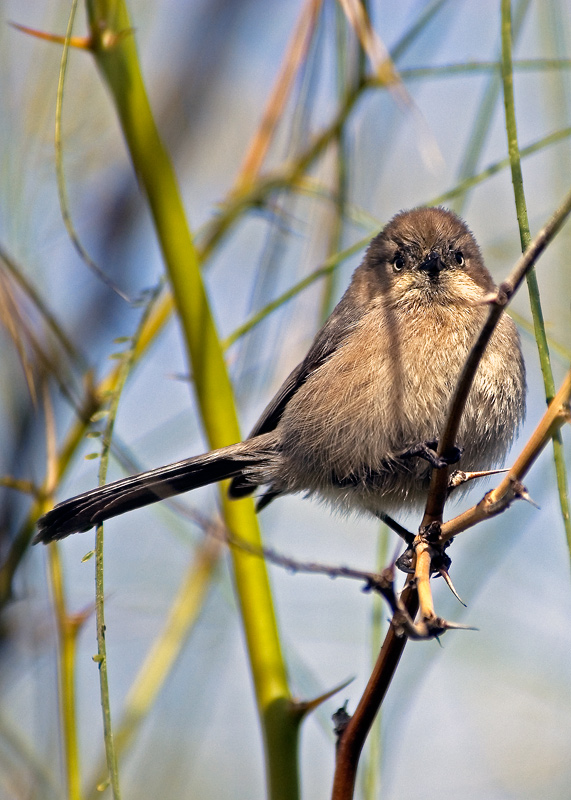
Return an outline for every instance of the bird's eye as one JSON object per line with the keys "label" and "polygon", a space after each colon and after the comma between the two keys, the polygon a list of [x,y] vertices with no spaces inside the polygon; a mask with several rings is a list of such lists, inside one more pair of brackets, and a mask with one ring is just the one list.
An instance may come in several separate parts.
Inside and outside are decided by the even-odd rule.
{"label": "bird's eye", "polygon": [[393,268],[395,272],[399,272],[403,270],[405,265],[404,259],[401,255],[397,255],[393,260]]}
{"label": "bird's eye", "polygon": [[465,262],[465,260],[462,252],[458,250],[459,251],[456,251],[454,255],[456,262],[459,266],[463,266]]}

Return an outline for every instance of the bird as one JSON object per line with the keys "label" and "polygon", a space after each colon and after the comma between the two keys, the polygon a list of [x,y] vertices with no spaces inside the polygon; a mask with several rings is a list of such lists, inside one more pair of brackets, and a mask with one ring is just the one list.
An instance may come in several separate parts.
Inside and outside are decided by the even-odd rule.
{"label": "bird", "polygon": [[378,517],[420,509],[426,498],[432,471],[454,461],[465,471],[487,470],[501,464],[525,416],[526,377],[516,324],[503,313],[478,367],[459,426],[455,452],[438,456],[436,450],[459,374],[486,317],[485,297],[496,288],[474,237],[464,220],[444,207],[419,207],[397,213],[370,243],[343,296],[317,335],[303,361],[289,374],[246,440],[101,486],[59,503],[38,520],[35,542],[48,543],[87,530],[114,516],[214,482],[230,479],[229,496],[242,498],[264,487],[257,503],[258,511],[280,495],[298,493],[319,498],[338,509],[368,513]]}

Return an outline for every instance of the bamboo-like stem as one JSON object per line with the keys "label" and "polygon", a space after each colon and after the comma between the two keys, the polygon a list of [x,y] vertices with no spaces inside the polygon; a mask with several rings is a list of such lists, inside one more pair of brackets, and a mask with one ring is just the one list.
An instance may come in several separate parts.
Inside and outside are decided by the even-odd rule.
{"label": "bamboo-like stem", "polygon": [[[140,72],[133,35],[121,35],[132,27],[124,3],[107,0],[88,0],[87,9],[95,59],[113,98],[132,162],[147,197],[185,338],[202,422],[210,447],[215,448],[239,440],[240,435],[232,397],[232,390],[200,272],[198,255],[188,228],[175,175],[154,121]],[[297,761],[297,735],[299,724],[289,712],[290,697],[266,568],[262,560],[249,558],[236,550],[233,554],[234,573],[261,720],[265,737],[270,795],[274,800],[298,795]],[[248,499],[230,503],[222,486],[222,507],[226,525],[247,540],[258,544],[260,539],[252,502]]]}
{"label": "bamboo-like stem", "polygon": [[64,744],[64,764],[67,782],[67,795],[70,800],[81,800],[81,777],[79,751],[77,736],[76,696],[75,685],[76,643],[82,619],[78,617],[69,617],[66,605],[62,571],[58,545],[48,547],[48,566],[58,634],[59,648],[58,664],[60,705],[62,724],[62,736]]}
{"label": "bamboo-like stem", "polygon": [[[81,800],[81,778],[77,726],[75,674],[75,663],[77,635],[86,615],[71,616],[68,612],[65,594],[64,581],[58,546],[54,545],[48,549],[48,569],[58,636],[58,657],[59,703],[64,749],[64,766],[69,800]],[[49,488],[53,485],[56,467],[56,437],[54,417],[47,382],[43,392],[46,434],[47,464],[47,474],[46,483]]]}

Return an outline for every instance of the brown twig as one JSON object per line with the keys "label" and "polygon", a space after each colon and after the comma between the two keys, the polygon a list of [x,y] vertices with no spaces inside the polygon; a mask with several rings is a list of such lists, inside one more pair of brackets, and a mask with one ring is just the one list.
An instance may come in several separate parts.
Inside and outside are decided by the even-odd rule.
{"label": "brown twig", "polygon": [[[571,192],[569,192],[564,201],[522,255],[507,278],[496,291],[486,296],[482,301],[491,304],[488,317],[466,361],[453,395],[444,432],[439,440],[438,453],[441,457],[454,446],[463,411],[477,370],[488,343],[504,310],[526,275],[561,227],[571,211]],[[424,516],[419,534],[414,542],[417,548],[423,540],[423,531],[432,525],[441,525],[449,484],[448,468],[433,471]],[[429,560],[424,557],[421,561],[417,558],[415,572],[417,584],[429,587],[421,596],[421,610],[423,618],[429,619],[434,612],[430,595],[429,581],[431,572]],[[442,540],[440,532],[440,541],[448,541],[454,534],[448,534],[446,539]]]}
{"label": "brown twig", "polygon": [[270,547],[258,547],[236,536],[221,526],[206,531],[211,535],[221,539],[231,547],[235,547],[256,557],[262,558],[271,563],[294,573],[317,574],[326,576],[332,579],[346,578],[364,582],[363,592],[375,591],[385,598],[393,614],[398,614],[400,627],[412,638],[422,638],[422,631],[415,629],[413,619],[406,614],[406,610],[394,591],[394,567],[391,565],[379,573],[360,570],[346,566],[330,565],[318,562],[304,562],[282,554]]}
{"label": "brown twig", "polygon": [[[399,636],[395,625],[391,624],[372,674],[356,711],[341,733],[338,743],[332,800],[347,800],[353,796],[357,766],[361,751],[373,721],[383,701],[407,641],[406,636]],[[484,299],[491,304],[489,316],[475,345],[468,357],[452,400],[445,430],[439,441],[438,455],[442,455],[454,445],[461,416],[479,363],[489,339],[506,304],[519,286],[525,275],[560,229],[571,210],[571,191],[550,220],[538,234],[516,264],[507,280],[503,282],[495,294]],[[422,526],[425,530],[433,521],[440,527],[438,542],[441,546],[458,532],[488,516],[484,514],[470,522],[465,521],[463,514],[455,520],[441,525],[445,501],[448,494],[449,482],[448,469],[434,470]],[[418,597],[414,584],[420,580],[421,586],[429,586],[431,559],[421,556],[414,582],[410,580],[399,598],[413,620],[419,608]],[[552,409],[552,413],[563,425],[563,416],[569,415],[568,404],[557,393],[557,406]],[[423,618],[428,614],[429,626],[443,621],[434,616],[431,596],[423,601],[425,606]],[[555,422],[546,415],[544,422],[545,431],[542,438],[538,433],[537,441],[546,441],[552,435]],[[513,478],[519,459],[495,492],[499,495],[500,487],[508,487],[514,492]],[[423,553],[430,553],[426,540],[416,537],[414,547],[421,547]],[[537,454],[533,455],[525,447],[522,456],[530,466]],[[452,525],[459,519],[462,525],[459,529]]]}
{"label": "brown twig", "polygon": [[[433,614],[429,618],[414,622],[414,617],[410,615],[402,598],[397,595],[394,586],[394,563],[379,573],[361,570],[341,565],[332,565],[319,562],[305,562],[279,553],[273,548],[256,546],[233,534],[222,525],[207,524],[206,520],[197,512],[190,512],[189,516],[200,525],[206,534],[255,557],[261,558],[292,573],[300,573],[324,575],[332,579],[345,578],[364,582],[363,592],[377,592],[385,599],[393,615],[391,623],[399,637],[405,637],[416,640],[434,638],[450,628],[463,629],[473,629],[468,626],[451,623]],[[458,596],[453,587],[452,592]]]}
{"label": "brown twig", "polygon": [[[372,673],[354,714],[343,729],[338,741],[334,779],[332,794],[332,800],[347,800],[353,796],[357,767],[362,749],[375,717],[382,703],[399,662],[407,640],[405,636],[400,635],[395,626],[391,624]],[[411,619],[415,618],[418,608],[417,592],[409,581],[401,595],[401,601]]]}
{"label": "brown twig", "polygon": [[[560,229],[571,211],[571,192],[569,192],[562,203],[545,226],[536,236],[522,255],[507,278],[493,294],[487,296],[484,300],[490,303],[490,311],[482,330],[467,359],[452,399],[445,428],[439,441],[438,454],[442,455],[455,445],[459,425],[466,401],[470,391],[475,374],[490,338],[504,309],[528,272]],[[433,470],[431,483],[423,523],[423,527],[434,521],[442,522],[443,511],[448,492],[448,469]]]}

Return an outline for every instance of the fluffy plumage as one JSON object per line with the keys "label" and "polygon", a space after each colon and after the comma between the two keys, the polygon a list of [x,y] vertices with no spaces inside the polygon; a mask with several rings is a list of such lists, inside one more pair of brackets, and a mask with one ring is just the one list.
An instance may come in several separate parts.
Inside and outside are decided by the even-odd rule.
{"label": "fluffy plumage", "polygon": [[[418,443],[437,440],[442,430],[452,392],[469,351],[486,317],[486,307],[477,303],[494,285],[473,235],[456,215],[442,208],[422,208],[398,214],[371,243],[346,292],[315,339],[304,361],[290,374],[246,441],[98,488],[56,506],[39,521],[36,540],[46,542],[80,531],[117,514],[221,479],[232,478],[230,496],[241,497],[261,485],[267,487],[261,506],[281,493],[303,492],[317,495],[349,509],[391,512],[405,505],[417,506],[425,500],[431,469],[425,460],[405,454]],[[478,370],[460,426],[457,445],[464,450],[458,466],[466,471],[490,468],[501,462],[517,431],[525,412],[525,373],[517,332],[511,318],[502,316]]]}

